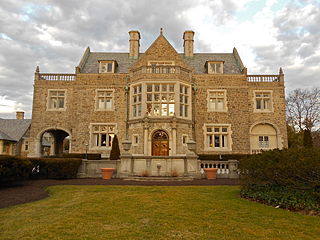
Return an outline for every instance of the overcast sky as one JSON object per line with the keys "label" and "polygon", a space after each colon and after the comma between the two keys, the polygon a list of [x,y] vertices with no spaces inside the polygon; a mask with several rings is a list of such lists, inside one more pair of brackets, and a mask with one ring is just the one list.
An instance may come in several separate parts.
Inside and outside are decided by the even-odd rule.
{"label": "overcast sky", "polygon": [[320,0],[132,0],[90,0],[86,1],[72,0],[0,0],[0,118],[14,118],[17,110],[25,110],[27,118],[31,118],[33,84],[35,67],[39,64],[40,72],[49,73],[74,73],[74,67],[77,66],[86,47],[90,45],[91,51],[128,52],[129,40],[128,30],[139,30],[141,35],[141,52],[145,51],[158,36],[160,27],[164,28],[164,35],[179,52],[183,52],[183,44],[182,35],[185,30],[193,30],[195,34],[195,52],[232,52],[233,47],[236,47],[249,74],[277,74],[281,66],[285,75],[286,92],[299,88],[320,87]]}

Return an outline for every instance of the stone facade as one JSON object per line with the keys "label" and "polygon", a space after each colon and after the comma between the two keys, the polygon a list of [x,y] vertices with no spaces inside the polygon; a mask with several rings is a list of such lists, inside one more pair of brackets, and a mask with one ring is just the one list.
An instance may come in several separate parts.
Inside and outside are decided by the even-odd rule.
{"label": "stone facade", "polygon": [[[184,53],[178,53],[161,33],[145,53],[139,53],[140,35],[139,31],[130,31],[130,45],[128,53],[97,53],[86,50],[74,74],[41,74],[38,67],[35,73],[33,109],[30,137],[30,156],[41,156],[42,135],[47,131],[55,138],[53,154],[62,154],[62,140],[69,135],[69,153],[101,153],[103,157],[108,158],[111,148],[112,137],[116,134],[120,143],[128,138],[132,143],[130,153],[141,160],[153,156],[169,156],[184,159],[188,152],[186,142],[190,140],[196,141],[196,154],[248,154],[270,149],[287,147],[285,114],[284,77],[281,69],[278,75],[248,75],[236,50],[231,53],[219,54],[212,53],[208,54],[194,53],[193,41],[194,32],[188,30],[184,34]],[[176,166],[183,166],[175,160]],[[135,169],[135,173],[140,171]]]}

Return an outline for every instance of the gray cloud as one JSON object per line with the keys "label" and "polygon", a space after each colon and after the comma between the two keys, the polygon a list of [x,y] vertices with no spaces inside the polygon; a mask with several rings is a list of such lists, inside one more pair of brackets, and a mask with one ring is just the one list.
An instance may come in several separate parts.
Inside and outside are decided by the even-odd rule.
{"label": "gray cloud", "polygon": [[[295,88],[314,87],[320,87],[320,82],[318,77],[320,72],[320,68],[319,63],[320,57],[319,53],[320,49],[320,33],[319,29],[320,15],[320,5],[319,1],[307,1],[310,4],[308,16],[302,11],[305,6],[306,1],[300,1],[305,5],[293,2],[286,7],[274,20],[273,24],[277,31],[277,35],[276,37],[281,47],[277,49],[277,46],[273,45],[257,47],[253,49],[256,55],[256,62],[261,66],[260,70],[263,72],[269,72],[273,70],[277,67],[282,66],[285,72],[287,91],[291,91]],[[302,63],[299,65],[295,64],[298,60]]]}
{"label": "gray cloud", "polygon": [[[78,0],[30,0],[26,1],[0,0],[0,96],[10,100],[15,100],[19,105],[19,109],[27,111],[27,117],[31,116],[34,69],[39,64],[41,72],[62,73],[73,72],[87,46],[94,51],[128,51],[129,40],[128,31],[134,29],[139,30],[141,34],[141,50],[145,51],[159,34],[159,30],[162,26],[167,38],[178,51],[183,52],[182,34],[184,30],[192,30],[196,31],[195,40],[195,46],[198,52],[210,52],[210,46],[198,39],[197,29],[193,29],[182,13],[194,7],[196,1],[188,0],[144,0],[124,1],[98,0],[84,1],[80,4]],[[313,2],[314,6],[307,19],[302,19],[300,13],[301,7],[292,4],[275,19],[274,24],[278,31],[277,39],[282,45],[281,50],[275,51],[276,46],[261,46],[253,49],[257,56],[256,62],[261,66],[261,73],[274,73],[278,71],[279,66],[283,66],[289,86],[299,86],[302,78],[311,85],[320,70],[315,69],[320,57],[314,53],[315,49],[319,49],[319,28],[316,24],[320,22],[319,3]],[[212,19],[216,25],[222,25],[233,18],[236,8],[235,1],[230,0],[226,1],[208,1],[208,6],[212,13]],[[294,68],[292,66],[297,56],[310,67],[307,72],[298,67]],[[14,114],[8,114],[0,113],[0,117],[14,117]]]}
{"label": "gray cloud", "polygon": [[[160,27],[164,27],[165,35],[178,50],[182,51],[182,32],[190,27],[184,18],[178,15],[193,6],[192,0],[180,1],[172,1],[168,0],[160,1],[153,0],[127,1],[111,1],[100,0],[79,2],[75,0],[65,1],[61,0],[51,1],[47,0],[39,1],[24,1],[2,0],[0,7],[0,96],[16,101],[21,109],[26,111],[30,118],[32,100],[34,69],[39,64],[41,72],[73,72],[87,46],[90,46],[93,51],[128,51],[128,30],[139,29],[142,37],[141,41],[142,51],[146,49],[158,35]],[[0,117],[14,117],[14,114],[0,113]]]}

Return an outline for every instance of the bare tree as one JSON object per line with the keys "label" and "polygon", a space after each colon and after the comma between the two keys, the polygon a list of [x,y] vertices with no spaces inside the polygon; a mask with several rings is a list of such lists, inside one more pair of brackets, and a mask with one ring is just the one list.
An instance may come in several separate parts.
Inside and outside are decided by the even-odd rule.
{"label": "bare tree", "polygon": [[320,89],[316,88],[311,90],[305,89],[297,89],[291,92],[286,100],[287,104],[287,118],[288,124],[295,128],[297,131],[308,130],[310,131],[319,128],[320,120]]}

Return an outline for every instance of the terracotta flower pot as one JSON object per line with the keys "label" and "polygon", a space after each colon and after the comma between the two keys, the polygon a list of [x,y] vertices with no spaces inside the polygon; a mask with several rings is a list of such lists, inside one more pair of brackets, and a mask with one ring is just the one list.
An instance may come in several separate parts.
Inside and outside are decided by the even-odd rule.
{"label": "terracotta flower pot", "polygon": [[111,179],[113,174],[113,171],[116,169],[112,168],[101,168],[102,178],[105,179]]}
{"label": "terracotta flower pot", "polygon": [[208,179],[213,180],[211,179],[216,179],[217,177],[217,172],[218,168],[205,168],[204,170],[206,174],[207,178]]}

